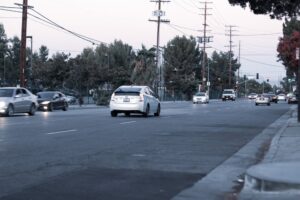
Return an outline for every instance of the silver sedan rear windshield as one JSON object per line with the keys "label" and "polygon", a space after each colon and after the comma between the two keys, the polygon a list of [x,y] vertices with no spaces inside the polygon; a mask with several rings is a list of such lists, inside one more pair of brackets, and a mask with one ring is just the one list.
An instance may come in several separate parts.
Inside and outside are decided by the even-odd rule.
{"label": "silver sedan rear windshield", "polygon": [[114,95],[125,96],[123,95],[128,96],[139,96],[140,94],[141,88],[134,88],[130,87],[126,88],[122,87],[123,88],[118,88],[114,93],[116,94]]}

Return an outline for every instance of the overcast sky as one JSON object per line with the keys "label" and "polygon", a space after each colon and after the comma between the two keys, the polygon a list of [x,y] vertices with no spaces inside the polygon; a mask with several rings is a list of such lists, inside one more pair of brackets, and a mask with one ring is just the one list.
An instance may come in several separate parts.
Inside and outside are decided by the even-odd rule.
{"label": "overcast sky", "polygon": [[[157,3],[150,2],[150,0],[53,0],[49,1],[35,0],[28,0],[28,4],[34,7],[35,10],[63,27],[75,32],[106,43],[111,43],[115,40],[121,40],[136,49],[140,49],[142,44],[149,48],[156,44],[156,23],[147,21],[150,19],[156,19],[152,16],[152,12],[157,9]],[[277,56],[276,48],[278,43],[278,39],[282,34],[282,21],[276,20],[271,20],[267,15],[255,15],[247,9],[243,9],[237,6],[230,6],[227,0],[212,0],[208,7],[207,25],[210,31],[209,35],[213,36],[213,42],[208,45],[212,47],[207,50],[210,57],[212,51],[228,51],[229,37],[224,34],[229,34],[227,26],[233,25],[233,45],[237,45],[232,50],[237,57],[239,53],[239,42],[241,45],[241,76],[245,74],[252,76],[259,72],[261,80],[269,78],[272,83],[278,83],[285,75],[285,70],[281,63],[277,61]],[[204,5],[197,0],[171,0],[170,3],[162,3],[162,9],[167,14],[162,18],[170,20],[170,24],[162,24],[161,29],[161,38],[160,45],[163,46],[177,35],[182,36],[182,35],[198,37],[204,34],[196,30],[203,30],[204,18],[202,14]],[[92,47],[93,45],[59,29],[49,25],[32,16],[29,16],[27,28],[27,35],[33,36],[33,50],[37,51],[41,45],[47,46],[52,54],[58,51],[62,51],[74,55],[80,54],[84,47]],[[0,10],[0,21],[4,26],[6,33],[9,38],[17,35],[20,39],[21,31],[21,13],[11,12]],[[15,6],[14,3],[22,3],[22,0],[1,0],[0,6]],[[37,14],[29,10],[30,13],[37,15]]]}

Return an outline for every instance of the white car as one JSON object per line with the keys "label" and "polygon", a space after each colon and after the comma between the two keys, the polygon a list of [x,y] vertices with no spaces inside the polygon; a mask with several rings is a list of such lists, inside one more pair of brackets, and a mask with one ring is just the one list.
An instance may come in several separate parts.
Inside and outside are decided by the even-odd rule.
{"label": "white car", "polygon": [[123,113],[127,116],[130,116],[131,113],[138,113],[143,114],[144,117],[146,117],[150,114],[153,114],[155,116],[159,116],[161,111],[161,107],[160,102],[157,96],[148,86],[120,86],[120,87],[116,89],[113,93],[111,97],[110,104],[110,112],[112,117],[116,117],[119,113]]}
{"label": "white car", "polygon": [[256,99],[258,96],[259,95],[255,93],[251,93],[248,95],[248,99]]}
{"label": "white car", "polygon": [[209,98],[207,94],[208,93],[202,92],[198,92],[194,95],[193,96],[193,101],[194,105],[196,103],[209,103]]}
{"label": "white car", "polygon": [[11,116],[15,113],[27,113],[30,115],[34,115],[38,106],[37,97],[38,96],[33,95],[30,91],[24,88],[18,87],[1,87],[0,90],[0,115]]}
{"label": "white car", "polygon": [[286,95],[281,93],[282,94],[278,94],[277,97],[278,101],[286,101],[287,99]]}
{"label": "white car", "polygon": [[255,100],[255,104],[256,106],[261,105],[266,105],[270,106],[270,98],[267,96],[262,95],[258,95],[258,96]]}

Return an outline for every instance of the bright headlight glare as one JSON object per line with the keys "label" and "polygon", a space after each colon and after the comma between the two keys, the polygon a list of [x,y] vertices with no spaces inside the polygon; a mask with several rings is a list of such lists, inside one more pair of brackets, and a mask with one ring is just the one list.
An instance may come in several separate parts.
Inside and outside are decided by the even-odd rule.
{"label": "bright headlight glare", "polygon": [[50,101],[44,101],[40,104],[45,105],[46,105],[50,103]]}
{"label": "bright headlight glare", "polygon": [[5,107],[6,103],[5,102],[1,102],[0,100],[0,107]]}

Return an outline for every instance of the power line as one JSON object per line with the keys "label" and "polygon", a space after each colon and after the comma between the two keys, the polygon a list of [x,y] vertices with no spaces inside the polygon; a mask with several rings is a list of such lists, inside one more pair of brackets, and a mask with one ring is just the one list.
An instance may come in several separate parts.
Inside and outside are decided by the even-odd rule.
{"label": "power line", "polygon": [[250,62],[251,62],[263,65],[271,67],[274,67],[283,68],[284,66],[275,65],[267,63],[262,62],[247,58],[243,57],[241,57],[241,59],[246,60]]}

